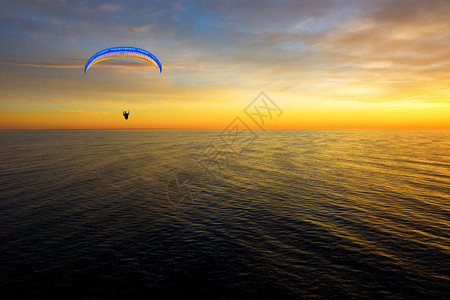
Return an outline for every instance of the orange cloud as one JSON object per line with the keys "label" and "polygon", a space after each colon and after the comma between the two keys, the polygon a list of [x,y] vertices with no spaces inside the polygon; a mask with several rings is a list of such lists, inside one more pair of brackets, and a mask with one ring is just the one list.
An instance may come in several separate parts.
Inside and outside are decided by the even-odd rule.
{"label": "orange cloud", "polygon": [[74,110],[60,109],[59,112],[67,113],[78,114],[96,115],[104,115],[109,114],[109,112],[105,112],[91,111],[85,111],[80,109]]}

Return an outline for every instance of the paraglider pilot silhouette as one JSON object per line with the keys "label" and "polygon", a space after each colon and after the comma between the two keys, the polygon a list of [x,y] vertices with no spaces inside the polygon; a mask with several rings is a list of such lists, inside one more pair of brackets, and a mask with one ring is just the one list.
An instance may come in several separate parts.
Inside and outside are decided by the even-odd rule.
{"label": "paraglider pilot silhouette", "polygon": [[122,111],[123,115],[126,121],[127,119],[128,121],[128,117],[130,113],[129,109],[127,113],[127,111]]}

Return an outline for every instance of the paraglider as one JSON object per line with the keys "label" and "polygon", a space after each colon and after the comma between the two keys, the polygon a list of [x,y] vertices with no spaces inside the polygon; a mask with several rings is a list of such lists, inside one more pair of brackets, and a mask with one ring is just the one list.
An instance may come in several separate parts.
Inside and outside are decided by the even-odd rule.
{"label": "paraglider", "polygon": [[[110,59],[115,58],[131,58],[141,60],[154,65],[159,69],[160,73],[162,72],[162,66],[159,60],[153,54],[146,50],[134,47],[115,47],[102,50],[96,53],[86,62],[84,70],[85,74],[92,66],[101,61]],[[128,109],[128,112],[122,111],[123,117],[127,120],[130,113]]]}

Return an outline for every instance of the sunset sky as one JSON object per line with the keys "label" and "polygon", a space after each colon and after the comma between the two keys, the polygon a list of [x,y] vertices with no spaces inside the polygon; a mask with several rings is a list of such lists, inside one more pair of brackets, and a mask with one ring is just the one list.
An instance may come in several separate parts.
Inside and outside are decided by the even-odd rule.
{"label": "sunset sky", "polygon": [[[245,116],[243,109],[263,90],[285,113],[269,124],[268,128],[450,128],[450,0],[346,1],[317,0],[269,1],[85,1],[16,0],[0,2],[0,106],[2,110],[0,129],[30,129],[177,128],[224,128],[237,116]],[[131,46],[145,49],[153,53],[164,64],[161,75],[156,68],[137,60],[111,60],[98,63],[85,74],[83,68],[90,56],[103,49],[117,46]],[[121,114],[122,108],[131,110],[130,120],[125,121]]]}

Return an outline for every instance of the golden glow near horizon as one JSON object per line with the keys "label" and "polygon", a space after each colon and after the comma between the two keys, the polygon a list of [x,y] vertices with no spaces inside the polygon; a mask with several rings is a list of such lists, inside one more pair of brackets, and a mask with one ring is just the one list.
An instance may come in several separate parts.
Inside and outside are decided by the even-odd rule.
{"label": "golden glow near horizon", "polygon": [[[139,7],[107,2],[92,2],[90,7],[79,7],[72,3],[60,1],[50,6],[48,1],[0,4],[0,33],[3,42],[0,60],[0,105],[4,113],[0,121],[0,129],[143,128],[223,128],[263,90],[284,112],[283,117],[270,124],[268,128],[431,128],[450,129],[450,30],[450,1],[380,1],[339,2],[325,1],[261,1],[260,5],[242,2],[230,2],[226,6],[192,2],[165,3],[152,7],[153,14],[148,14],[148,2],[137,3]],[[125,45],[140,47],[154,53],[164,65],[162,73],[146,63],[134,60],[103,61],[92,67],[85,76],[83,69],[86,61],[93,53],[108,47]],[[131,109],[130,119],[126,122],[121,115],[121,109]]]}

